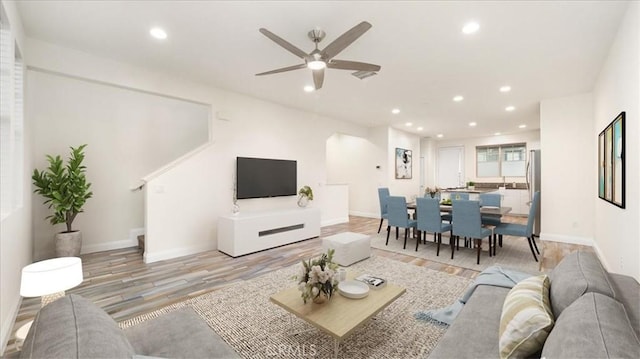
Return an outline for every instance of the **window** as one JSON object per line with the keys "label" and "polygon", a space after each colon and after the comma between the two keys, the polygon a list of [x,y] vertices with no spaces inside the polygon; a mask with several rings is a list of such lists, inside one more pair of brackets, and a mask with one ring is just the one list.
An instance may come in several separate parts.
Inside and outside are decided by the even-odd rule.
{"label": "window", "polygon": [[14,210],[23,206],[23,174],[24,170],[23,163],[24,150],[23,107],[23,63],[4,12],[3,10],[0,17],[0,151],[0,211],[3,218]]}
{"label": "window", "polygon": [[521,177],[526,175],[526,144],[521,143],[519,144],[512,144],[485,146],[480,146],[476,147],[476,159],[477,177]]}

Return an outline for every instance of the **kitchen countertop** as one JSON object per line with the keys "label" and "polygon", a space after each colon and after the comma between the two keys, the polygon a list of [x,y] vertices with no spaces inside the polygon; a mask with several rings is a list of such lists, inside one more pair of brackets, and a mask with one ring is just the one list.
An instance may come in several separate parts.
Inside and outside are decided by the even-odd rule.
{"label": "kitchen countertop", "polygon": [[449,193],[473,193],[477,194],[484,193],[493,192],[499,190],[496,188],[481,188],[470,190],[471,189],[461,188],[459,189],[443,189],[442,192]]}

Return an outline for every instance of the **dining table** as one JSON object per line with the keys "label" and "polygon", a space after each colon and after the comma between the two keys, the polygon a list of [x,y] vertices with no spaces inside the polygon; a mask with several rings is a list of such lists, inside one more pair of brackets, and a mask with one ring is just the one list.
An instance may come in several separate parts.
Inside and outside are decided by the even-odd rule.
{"label": "dining table", "polygon": [[[505,206],[497,207],[483,206],[479,208],[482,215],[487,215],[502,216],[507,214],[512,211],[512,207]],[[448,205],[440,204],[440,212],[452,212],[452,205]],[[417,210],[416,202],[408,202],[407,205],[407,209],[412,210]]]}

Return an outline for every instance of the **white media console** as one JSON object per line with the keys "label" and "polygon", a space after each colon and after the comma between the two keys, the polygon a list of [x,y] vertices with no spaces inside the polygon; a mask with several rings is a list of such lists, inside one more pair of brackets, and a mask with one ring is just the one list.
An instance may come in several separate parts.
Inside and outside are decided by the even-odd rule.
{"label": "white media console", "polygon": [[319,209],[313,208],[297,208],[281,210],[258,212],[242,212],[237,214],[220,217],[218,225],[218,250],[231,256],[235,257],[319,236],[320,232],[321,213]]}

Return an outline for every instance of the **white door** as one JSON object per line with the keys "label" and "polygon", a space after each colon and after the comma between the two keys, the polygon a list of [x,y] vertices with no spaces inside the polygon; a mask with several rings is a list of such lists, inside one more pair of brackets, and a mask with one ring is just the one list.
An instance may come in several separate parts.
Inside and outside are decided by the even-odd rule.
{"label": "white door", "polygon": [[441,188],[460,187],[464,186],[464,147],[443,147],[438,149],[437,168],[438,172],[437,175],[437,186]]}

